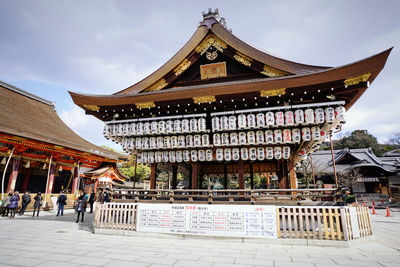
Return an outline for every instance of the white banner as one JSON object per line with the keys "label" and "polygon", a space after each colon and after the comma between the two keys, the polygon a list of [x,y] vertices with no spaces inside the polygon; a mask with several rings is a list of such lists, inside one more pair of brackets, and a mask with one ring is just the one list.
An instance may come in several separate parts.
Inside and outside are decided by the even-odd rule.
{"label": "white banner", "polygon": [[137,215],[137,223],[136,230],[139,232],[152,232],[195,235],[216,236],[246,237],[257,238],[277,238],[276,206],[248,205],[206,205],[184,204],[138,204]]}

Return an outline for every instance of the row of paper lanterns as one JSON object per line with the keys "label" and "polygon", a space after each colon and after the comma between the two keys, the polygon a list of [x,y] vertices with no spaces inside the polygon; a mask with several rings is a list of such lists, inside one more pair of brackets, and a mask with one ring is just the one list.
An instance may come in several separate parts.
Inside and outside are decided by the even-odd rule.
{"label": "row of paper lanterns", "polygon": [[213,161],[215,160],[220,161],[236,161],[240,159],[245,160],[258,161],[277,159],[277,160],[284,159],[289,159],[291,150],[289,146],[284,146],[282,147],[278,146],[276,147],[265,147],[235,148],[226,148],[224,149],[220,148],[216,149],[215,156],[212,149],[200,150],[188,150],[166,151],[142,152],[137,155],[137,162],[141,164],[151,163],[172,162],[170,163],[179,162]]}
{"label": "row of paper lanterns", "polygon": [[[258,144],[288,144],[299,143],[302,141],[318,141],[325,138],[325,132],[321,130],[318,126],[308,127],[288,129],[263,130],[243,132],[219,133],[213,133],[213,146],[238,146]],[[180,148],[193,147],[197,148],[210,146],[209,134],[205,134],[201,135],[190,135],[147,137],[125,138],[121,139],[121,144],[124,150],[128,151],[135,150],[150,150],[161,149]]]}

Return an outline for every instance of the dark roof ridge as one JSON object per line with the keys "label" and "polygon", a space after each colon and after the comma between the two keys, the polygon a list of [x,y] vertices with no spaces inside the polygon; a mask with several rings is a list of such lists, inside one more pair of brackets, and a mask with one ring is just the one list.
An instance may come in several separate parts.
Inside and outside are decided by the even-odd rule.
{"label": "dark roof ridge", "polygon": [[1,86],[8,89],[20,94],[24,96],[28,97],[32,99],[43,103],[52,106],[54,109],[55,107],[55,103],[53,102],[38,96],[28,92],[22,89],[15,86],[9,84],[5,82],[0,80],[0,86]]}

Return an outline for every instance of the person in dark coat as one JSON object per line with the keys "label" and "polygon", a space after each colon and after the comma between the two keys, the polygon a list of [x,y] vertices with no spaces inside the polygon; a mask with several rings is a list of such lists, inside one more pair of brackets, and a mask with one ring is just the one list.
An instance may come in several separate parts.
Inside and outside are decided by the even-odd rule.
{"label": "person in dark coat", "polygon": [[55,216],[59,216],[61,210],[61,216],[63,216],[63,213],[64,207],[67,203],[67,196],[63,194],[60,194],[57,200],[58,208],[57,215]]}
{"label": "person in dark coat", "polygon": [[41,192],[38,192],[36,196],[34,198],[35,202],[34,203],[33,217],[35,216],[35,211],[37,211],[37,216],[39,216],[40,208],[42,204],[42,199],[43,201],[41,194]]}
{"label": "person in dark coat", "polygon": [[14,218],[15,216],[16,210],[18,207],[20,198],[19,193],[20,192],[16,191],[11,198],[10,201],[9,207],[10,211],[10,218]]}
{"label": "person in dark coat", "polygon": [[31,195],[30,197],[29,192],[25,192],[22,197],[22,201],[21,208],[19,214],[20,216],[24,215],[24,213],[27,207],[31,201]]}
{"label": "person in dark coat", "polygon": [[89,199],[90,209],[90,213],[93,213],[93,207],[95,200],[95,192],[91,192]]}
{"label": "person in dark coat", "polygon": [[12,196],[12,192],[9,192],[6,197],[3,198],[1,207],[2,207],[3,211],[2,209],[2,216],[5,217],[3,216],[8,216],[9,210],[9,208],[10,200]]}
{"label": "person in dark coat", "polygon": [[98,191],[97,201],[99,204],[103,204],[105,201],[104,192],[103,194],[103,189],[100,188],[96,191]]}
{"label": "person in dark coat", "polygon": [[85,192],[82,191],[80,195],[77,200],[76,204],[76,208],[75,209],[77,213],[77,218],[76,223],[80,222],[79,221],[80,215],[82,215],[81,220],[82,223],[84,219],[84,214],[86,210],[87,203],[87,199],[85,195]]}

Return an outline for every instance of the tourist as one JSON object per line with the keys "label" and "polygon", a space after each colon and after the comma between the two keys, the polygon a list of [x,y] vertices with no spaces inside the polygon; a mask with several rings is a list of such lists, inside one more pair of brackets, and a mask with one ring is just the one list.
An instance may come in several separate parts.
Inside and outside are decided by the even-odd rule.
{"label": "tourist", "polygon": [[90,209],[90,213],[93,213],[93,207],[95,200],[95,195],[94,191],[92,191],[89,198]]}
{"label": "tourist", "polygon": [[34,203],[33,217],[35,216],[35,211],[37,211],[37,216],[39,216],[40,208],[42,204],[42,197],[40,192],[38,192],[36,196],[34,198],[35,202]]}
{"label": "tourist", "polygon": [[10,192],[7,194],[8,195],[3,198],[1,208],[2,206],[2,214],[3,218],[4,216],[8,216],[9,210],[9,208],[10,200],[12,196],[12,192]]}
{"label": "tourist", "polygon": [[10,212],[10,218],[14,218],[15,216],[16,210],[18,207],[20,198],[19,193],[17,190],[12,196],[10,200],[9,208]]}
{"label": "tourist", "polygon": [[21,208],[19,214],[20,216],[24,215],[24,213],[27,207],[31,201],[31,195],[30,197],[29,192],[25,192],[22,197],[22,201]]}
{"label": "tourist", "polygon": [[63,194],[60,194],[58,198],[57,199],[58,209],[56,217],[57,215],[58,217],[61,211],[61,216],[63,216],[63,213],[64,207],[67,203],[66,204],[67,200],[67,196]]}
{"label": "tourist", "polygon": [[105,203],[111,202],[111,193],[108,191],[111,189],[107,188],[104,194],[104,202],[107,202]]}
{"label": "tourist", "polygon": [[53,206],[53,210],[55,214],[57,211],[57,199],[59,198],[55,197],[57,196],[51,195],[50,198],[52,202]]}
{"label": "tourist", "polygon": [[103,194],[103,190],[104,189],[100,188],[96,191],[98,191],[97,201],[99,204],[103,204],[105,200],[104,193]]}
{"label": "tourist", "polygon": [[83,190],[77,200],[76,204],[76,208],[75,209],[77,213],[77,218],[76,223],[80,222],[79,221],[80,215],[82,215],[81,220],[82,223],[84,219],[84,214],[86,210],[87,200],[86,196],[84,191]]}

